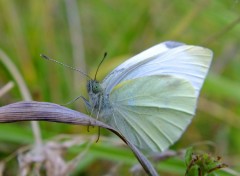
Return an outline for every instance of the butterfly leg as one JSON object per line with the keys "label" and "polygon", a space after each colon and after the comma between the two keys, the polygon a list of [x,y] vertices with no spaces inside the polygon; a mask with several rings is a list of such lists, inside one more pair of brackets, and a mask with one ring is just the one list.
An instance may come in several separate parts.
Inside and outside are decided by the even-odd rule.
{"label": "butterfly leg", "polygon": [[86,100],[87,101],[84,97],[80,95],[80,96],[77,97],[70,101],[65,104],[62,105],[68,105],[73,103],[79,99],[79,98],[83,99],[85,104],[86,104]]}
{"label": "butterfly leg", "polygon": [[101,95],[99,98],[99,104],[96,118],[97,120],[99,116],[101,110],[102,102],[103,97]]}
{"label": "butterfly leg", "polygon": [[[98,119],[100,112],[102,104],[102,100],[103,98],[101,95],[99,99],[99,104],[97,114],[96,119]],[[96,142],[97,143],[99,141],[100,137],[100,127],[98,127],[98,136]]]}
{"label": "butterfly leg", "polygon": [[100,137],[100,127],[98,127],[98,136],[96,142],[97,143],[99,141]]}
{"label": "butterfly leg", "polygon": [[[92,109],[91,107],[91,110],[90,117],[92,117],[94,109],[95,104]],[[90,126],[88,124],[87,129],[88,133],[90,131],[89,128]],[[92,126],[93,128],[95,127],[93,126]]]}

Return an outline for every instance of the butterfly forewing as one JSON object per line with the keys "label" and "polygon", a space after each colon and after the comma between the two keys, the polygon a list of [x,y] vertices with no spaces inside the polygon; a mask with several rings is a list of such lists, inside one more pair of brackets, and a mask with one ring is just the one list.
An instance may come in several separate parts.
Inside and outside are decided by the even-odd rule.
{"label": "butterfly forewing", "polygon": [[[191,83],[195,90],[196,96],[198,96],[204,80],[208,71],[211,61],[213,53],[208,49],[201,47],[197,46],[185,45],[180,43],[172,44],[170,46],[169,42],[165,42],[149,49],[128,60],[119,66],[115,69],[105,78],[103,82],[103,86],[106,90],[106,92],[110,92],[116,85],[123,81],[145,76],[158,75],[173,75],[185,79]],[[147,57],[145,53],[152,53],[148,55]],[[159,52],[157,52],[157,48],[159,48]]]}
{"label": "butterfly forewing", "polygon": [[130,71],[128,70],[132,70],[134,67],[139,65],[142,61],[147,62],[145,61],[151,60],[152,57],[159,56],[160,54],[165,52],[171,49],[172,48],[179,46],[184,45],[183,43],[171,41],[167,41],[154,46],[146,50],[127,60],[113,70],[103,81],[104,87],[106,87],[108,91],[112,89],[120,80],[121,82],[120,78],[121,76],[127,74],[125,73]]}
{"label": "butterfly forewing", "polygon": [[119,130],[123,135],[137,147],[142,150],[147,152],[154,151],[163,151],[176,141],[182,134],[190,122],[194,114],[196,106],[196,101],[197,99],[194,92],[194,89],[188,81],[174,76],[148,76],[122,82],[114,88],[110,95],[110,102],[113,108],[113,115],[111,119],[108,119],[108,123]]}

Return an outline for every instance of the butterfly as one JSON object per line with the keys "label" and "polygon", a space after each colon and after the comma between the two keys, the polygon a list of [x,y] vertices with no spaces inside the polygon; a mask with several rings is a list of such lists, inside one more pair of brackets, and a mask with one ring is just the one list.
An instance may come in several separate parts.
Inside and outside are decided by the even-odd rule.
{"label": "butterfly", "polygon": [[81,97],[94,117],[115,129],[136,147],[143,152],[159,152],[165,150],[180,138],[190,123],[196,111],[197,101],[202,86],[209,69],[213,55],[211,50],[199,46],[187,45],[183,43],[172,41],[167,41],[152,47],[125,61],[108,74],[102,82],[97,81],[96,78],[92,79],[80,70],[69,66],[49,58],[44,55],[40,55],[44,58],[53,61],[77,71],[88,77],[87,89],[89,101],[80,95],[77,99]]}
{"label": "butterfly", "polygon": [[186,129],[194,116],[200,91],[210,66],[213,55],[212,50],[198,46],[188,45],[173,41],[167,41],[152,47],[129,59],[122,63],[106,76],[104,80],[100,82],[95,79],[90,79],[87,83],[87,90],[89,97],[89,101],[85,99],[85,103],[97,119],[104,122],[119,131],[122,135],[139,149],[145,152],[158,152],[163,151],[179,139]]}

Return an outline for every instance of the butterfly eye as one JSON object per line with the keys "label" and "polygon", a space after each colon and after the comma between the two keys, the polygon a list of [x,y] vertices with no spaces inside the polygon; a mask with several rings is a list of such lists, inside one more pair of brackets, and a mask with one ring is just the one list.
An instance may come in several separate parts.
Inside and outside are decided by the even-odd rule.
{"label": "butterfly eye", "polygon": [[100,82],[94,82],[92,85],[92,92],[95,93],[99,93],[101,91],[101,87],[99,83]]}
{"label": "butterfly eye", "polygon": [[88,93],[92,93],[96,94],[100,92],[102,88],[101,87],[100,83],[96,81],[92,80],[89,80],[87,84],[87,89]]}

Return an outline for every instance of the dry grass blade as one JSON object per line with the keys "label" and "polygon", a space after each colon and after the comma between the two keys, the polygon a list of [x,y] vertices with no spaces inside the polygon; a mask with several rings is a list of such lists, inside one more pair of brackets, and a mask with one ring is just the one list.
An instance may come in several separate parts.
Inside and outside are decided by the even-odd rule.
{"label": "dry grass blade", "polygon": [[21,121],[29,121],[33,120],[40,121],[46,121],[64,123],[79,125],[92,126],[97,126],[108,129],[120,137],[131,149],[143,167],[146,172],[150,175],[157,176],[157,173],[151,164],[147,159],[131,142],[126,140],[119,132],[106,124],[90,117],[80,112],[76,111],[70,109],[56,104],[44,102],[28,101],[23,101],[21,102],[15,103],[0,107],[0,123],[7,123]]}
{"label": "dry grass blade", "polygon": [[0,108],[0,122],[9,123],[9,122],[24,121],[30,121],[34,120],[39,121],[48,121],[64,123],[87,125],[99,126],[105,128],[112,128],[84,114],[64,107],[56,104],[44,102],[27,101],[23,101],[21,102],[15,103],[4,106]]}
{"label": "dry grass blade", "polygon": [[[7,69],[11,74],[15,81],[19,89],[21,94],[22,94],[22,98],[27,101],[33,100],[32,99],[32,98],[29,90],[22,76],[16,66],[4,51],[0,50],[0,60]],[[37,122],[31,122],[33,133],[34,134],[36,147],[37,147],[39,151],[39,149],[42,144],[41,133],[41,131]]]}
{"label": "dry grass blade", "polygon": [[11,80],[10,82],[6,84],[6,85],[1,88],[0,89],[0,97],[1,97],[13,88],[14,84]]}

